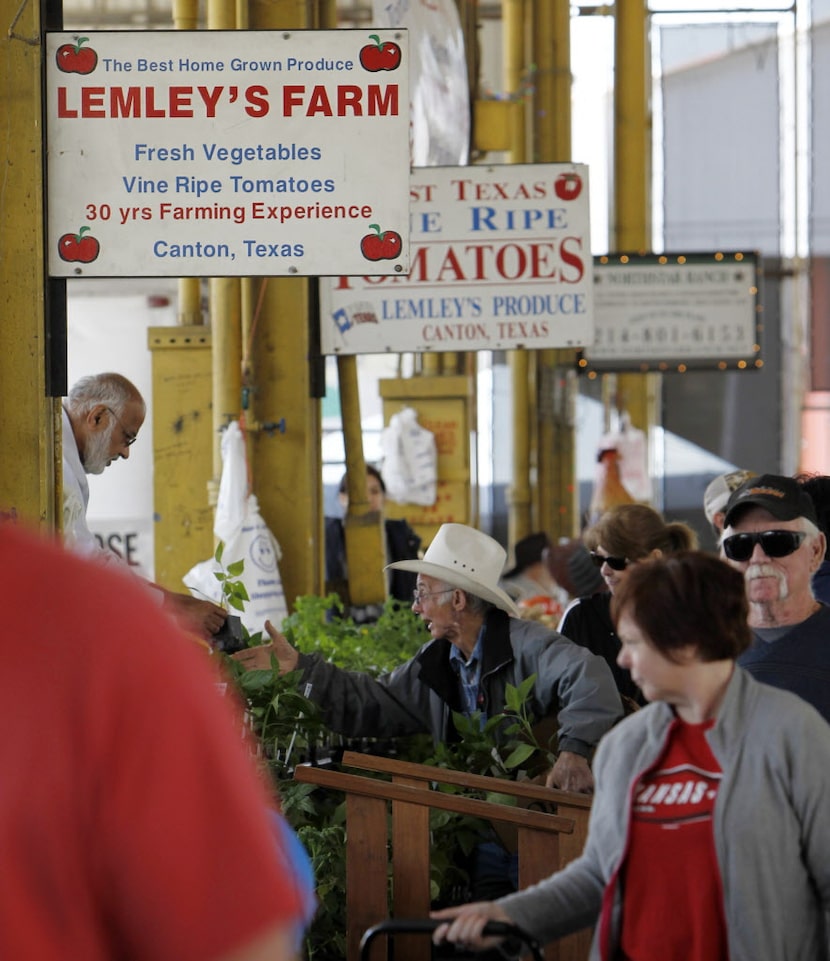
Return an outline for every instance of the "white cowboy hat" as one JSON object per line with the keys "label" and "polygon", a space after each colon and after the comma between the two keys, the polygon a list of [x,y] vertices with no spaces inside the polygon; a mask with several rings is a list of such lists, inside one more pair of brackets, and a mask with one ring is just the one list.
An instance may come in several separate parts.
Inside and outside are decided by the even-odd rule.
{"label": "white cowboy hat", "polygon": [[518,617],[519,612],[513,601],[498,585],[506,559],[506,551],[496,540],[471,527],[456,523],[446,523],[441,526],[422,559],[398,561],[387,566],[386,570],[393,569],[425,574],[443,581],[452,586],[464,590],[493,604],[501,610]]}

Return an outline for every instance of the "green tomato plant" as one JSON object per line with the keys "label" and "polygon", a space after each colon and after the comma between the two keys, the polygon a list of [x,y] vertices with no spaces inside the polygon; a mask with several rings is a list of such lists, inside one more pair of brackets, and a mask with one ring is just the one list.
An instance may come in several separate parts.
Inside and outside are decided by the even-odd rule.
{"label": "green tomato plant", "polygon": [[[335,761],[343,748],[391,753],[400,759],[492,776],[494,780],[519,778],[535,768],[549,766],[554,758],[550,746],[537,743],[529,707],[534,676],[507,690],[505,712],[483,721],[478,713],[469,717],[453,714],[457,737],[452,743],[434,745],[428,735],[371,743],[354,743],[326,729],[318,707],[301,692],[298,672],[280,676],[275,658],[269,670],[243,671],[238,662],[228,659],[228,667],[247,706],[249,719],[279,790],[283,810],[311,856],[315,872],[319,908],[306,941],[308,961],[340,961],[345,955],[345,804],[341,796],[292,779],[295,765],[308,761]],[[308,595],[297,599],[294,612],[283,620],[282,629],[290,643],[303,653],[316,653],[343,668],[379,676],[415,654],[430,638],[424,624],[408,607],[387,599],[378,622],[358,625],[345,615],[337,594],[322,597]],[[469,881],[464,865],[486,826],[480,821],[439,811],[431,811],[431,895],[435,903],[456,903],[465,897]],[[231,607],[246,601],[234,583],[244,569],[239,562],[223,567],[220,583]],[[494,784],[493,800],[507,801]],[[248,640],[249,645],[260,643],[260,634]],[[441,789],[460,794],[460,789],[445,786]],[[217,563],[222,564],[222,551],[217,547]]]}
{"label": "green tomato plant", "polygon": [[222,596],[221,604],[225,609],[232,608],[239,611],[243,611],[246,603],[251,599],[243,582],[239,579],[244,571],[244,558],[226,565],[223,564],[223,556],[225,545],[223,541],[219,541],[215,550],[214,559],[221,569],[214,572],[214,576],[221,586]]}

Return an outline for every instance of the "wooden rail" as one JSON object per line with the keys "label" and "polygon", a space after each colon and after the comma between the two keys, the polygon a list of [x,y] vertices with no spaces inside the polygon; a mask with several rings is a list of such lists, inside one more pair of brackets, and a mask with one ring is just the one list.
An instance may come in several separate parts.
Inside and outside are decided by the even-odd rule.
{"label": "wooden rail", "polygon": [[[520,889],[538,882],[580,855],[586,838],[590,798],[529,783],[508,781],[346,751],[342,765],[373,773],[391,775],[392,782],[373,777],[306,766],[295,769],[295,779],[346,793],[347,829],[346,867],[347,961],[359,961],[359,942],[364,931],[388,916],[387,886],[389,854],[388,805],[392,807],[391,817],[393,916],[406,918],[427,917],[430,906],[430,849],[429,810],[433,808],[485,819],[515,831],[518,852]],[[546,946],[546,961],[586,961],[591,934],[587,930]],[[429,940],[421,936],[397,937],[395,944],[395,961],[428,961],[430,954]],[[533,804],[537,809],[431,790],[436,783],[515,798],[519,804]]]}

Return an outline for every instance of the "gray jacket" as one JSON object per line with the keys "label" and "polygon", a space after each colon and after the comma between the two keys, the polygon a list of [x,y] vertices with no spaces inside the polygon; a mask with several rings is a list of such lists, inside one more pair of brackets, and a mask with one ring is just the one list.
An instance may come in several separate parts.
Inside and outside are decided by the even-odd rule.
{"label": "gray jacket", "polygon": [[[706,736],[723,773],[713,815],[715,845],[723,886],[730,961],[826,961],[828,954],[824,916],[830,906],[830,728],[815,710],[793,694],[760,684],[736,667],[714,726]],[[632,795],[639,777],[661,754],[674,713],[666,703],[654,703],[620,723],[601,743],[594,762],[596,789],[584,854],[566,868],[532,888],[499,901],[515,922],[544,942],[597,923],[590,961],[612,961],[616,955],[622,908],[618,879],[630,821]]]}
{"label": "gray jacket", "polygon": [[[537,674],[531,709],[537,721],[559,712],[559,748],[588,757],[604,733],[622,716],[622,705],[606,662],[537,622],[512,618],[497,609],[488,614],[483,642],[480,703],[482,711],[490,716],[504,711],[506,684],[517,686],[531,674]],[[413,658],[377,680],[363,673],[346,672],[316,655],[300,655],[301,687],[309,698],[321,706],[325,723],[334,731],[351,737],[369,736],[393,737],[428,731],[437,743],[453,739],[452,711],[462,711],[459,684],[449,660],[451,645],[442,639],[426,643]]]}

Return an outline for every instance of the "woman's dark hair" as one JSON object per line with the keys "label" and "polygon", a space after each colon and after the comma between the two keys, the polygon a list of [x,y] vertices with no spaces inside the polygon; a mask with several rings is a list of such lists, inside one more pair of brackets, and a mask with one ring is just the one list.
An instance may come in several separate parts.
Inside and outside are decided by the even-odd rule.
{"label": "woman's dark hair", "polygon": [[659,549],[664,555],[684,550],[691,550],[697,547],[697,536],[691,527],[681,522],[666,522],[659,512],[645,504],[623,504],[608,510],[583,536],[584,543],[591,551],[601,546],[609,555],[623,557],[636,562]]}
{"label": "woman's dark hair", "polygon": [[[366,468],[367,476],[373,477],[378,481],[381,491],[385,496],[386,488],[381,473],[375,466],[367,463]],[[347,473],[344,473],[339,484],[338,493],[345,496],[348,492]]]}
{"label": "woman's dark hair", "polygon": [[649,559],[635,565],[614,592],[611,603],[611,615],[616,629],[623,612],[632,618],[657,650],[671,660],[678,649],[693,645],[701,661],[734,659],[750,646],[751,632],[747,622],[748,606],[742,574],[712,554],[695,551],[685,551],[668,556]]}

